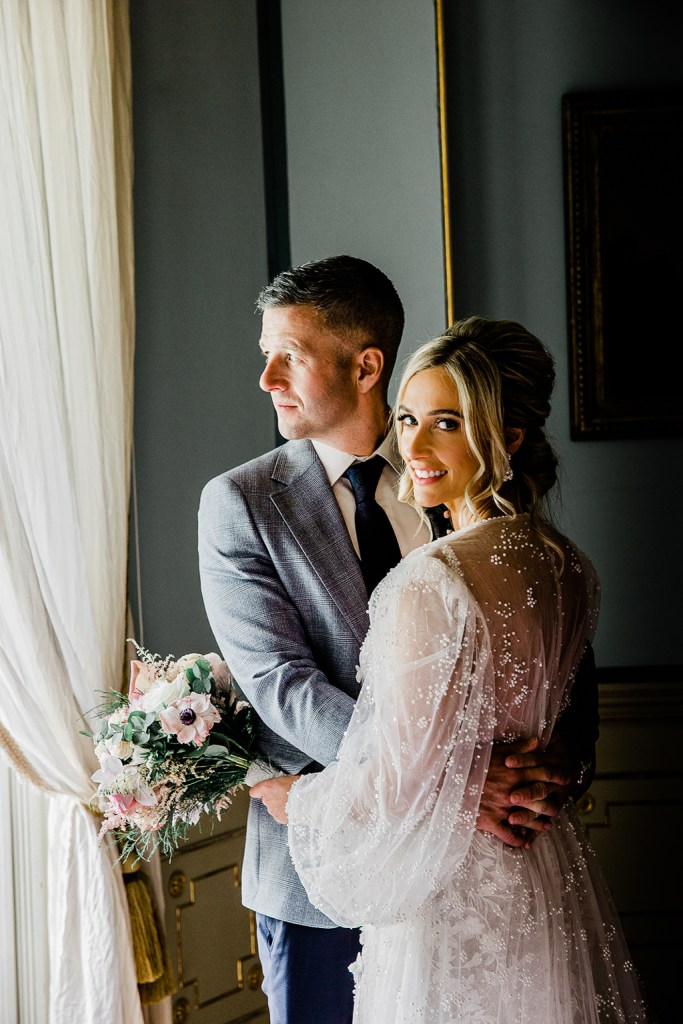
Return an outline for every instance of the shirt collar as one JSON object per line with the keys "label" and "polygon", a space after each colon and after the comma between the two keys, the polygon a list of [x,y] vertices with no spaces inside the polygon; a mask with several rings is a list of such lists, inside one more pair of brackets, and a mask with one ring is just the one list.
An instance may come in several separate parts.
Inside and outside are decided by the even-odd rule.
{"label": "shirt collar", "polygon": [[[353,455],[342,451],[312,438],[313,446],[323,466],[331,487],[337,482],[354,462],[364,460]],[[389,464],[398,473],[402,472],[393,429],[386,436],[373,454],[381,454]]]}

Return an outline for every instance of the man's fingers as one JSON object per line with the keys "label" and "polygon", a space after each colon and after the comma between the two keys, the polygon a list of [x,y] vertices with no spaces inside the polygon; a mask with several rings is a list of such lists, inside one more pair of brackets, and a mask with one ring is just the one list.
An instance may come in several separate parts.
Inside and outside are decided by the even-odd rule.
{"label": "man's fingers", "polygon": [[515,808],[525,808],[532,811],[537,815],[541,814],[555,816],[563,802],[563,794],[559,792],[557,787],[551,784],[541,782],[537,782],[520,788],[511,793],[510,799]]}
{"label": "man's fingers", "polygon": [[[539,737],[535,736],[515,741],[505,746],[509,756],[528,754],[538,749],[540,741]],[[512,764],[507,766],[514,767]],[[506,764],[508,759],[506,756]]]}
{"label": "man's fingers", "polygon": [[539,764],[539,755],[532,753],[525,754],[523,753],[516,753],[507,755],[504,762],[507,768],[536,768]]}
{"label": "man's fingers", "polygon": [[547,781],[534,781],[516,789],[510,795],[511,804],[528,807],[532,803],[545,800],[550,795],[554,792],[555,787]]}
{"label": "man's fingers", "polygon": [[571,780],[566,772],[545,761],[540,763],[540,755],[532,754],[512,754],[505,757],[505,766],[512,769],[533,771],[533,775],[523,781],[537,781],[548,782],[558,785],[565,785]]}
{"label": "man's fingers", "polygon": [[531,829],[537,832],[549,831],[552,827],[551,816],[536,811],[532,809],[521,808],[515,809],[509,814],[508,819],[511,825],[517,828]]}
{"label": "man's fingers", "polygon": [[525,829],[515,830],[505,822],[501,822],[493,824],[486,827],[485,831],[489,832],[507,845],[516,848],[521,848],[527,846],[527,837],[525,833]]}
{"label": "man's fingers", "polygon": [[571,780],[571,776],[564,771],[551,765],[531,765],[527,764],[509,765],[508,760],[522,761],[519,757],[505,759],[506,768],[516,767],[517,771],[521,771],[525,773],[519,776],[520,780],[515,789],[515,793],[527,789],[530,785],[543,784],[548,784],[550,792],[554,792],[558,786],[567,785]]}
{"label": "man's fingers", "polygon": [[531,737],[508,745],[494,744],[487,782],[479,809],[477,829],[491,833],[508,846],[529,848],[539,835],[552,827],[551,819],[556,815],[566,796],[563,790],[568,780],[560,760],[547,750],[539,752],[539,737]]}

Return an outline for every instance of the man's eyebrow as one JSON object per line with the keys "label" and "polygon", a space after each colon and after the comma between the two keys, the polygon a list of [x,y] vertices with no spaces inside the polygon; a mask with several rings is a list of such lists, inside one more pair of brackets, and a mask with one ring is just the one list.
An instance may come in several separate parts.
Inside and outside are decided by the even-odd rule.
{"label": "man's eyebrow", "polygon": [[[291,348],[300,351],[305,351],[306,347],[301,343],[295,339],[290,337],[290,338],[279,339],[279,347],[284,348]],[[261,337],[258,343],[260,349],[263,350],[271,347],[272,343],[269,339]]]}

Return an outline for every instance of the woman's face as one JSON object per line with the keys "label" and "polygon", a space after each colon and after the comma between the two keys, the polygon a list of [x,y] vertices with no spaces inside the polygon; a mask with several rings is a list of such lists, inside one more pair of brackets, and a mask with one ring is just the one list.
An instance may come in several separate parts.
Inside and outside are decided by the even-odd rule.
{"label": "woman's face", "polygon": [[466,486],[478,469],[478,462],[471,453],[465,435],[458,390],[446,372],[438,367],[418,372],[409,380],[397,411],[400,450],[411,474],[416,502],[424,507],[432,507],[442,504],[447,505],[455,522],[462,505]]}

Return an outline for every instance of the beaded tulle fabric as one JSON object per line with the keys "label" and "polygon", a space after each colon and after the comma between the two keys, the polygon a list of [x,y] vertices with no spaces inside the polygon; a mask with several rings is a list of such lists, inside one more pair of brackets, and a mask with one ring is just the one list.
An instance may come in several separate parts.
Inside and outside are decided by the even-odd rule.
{"label": "beaded tulle fabric", "polygon": [[592,565],[566,538],[550,531],[564,558],[542,541],[525,515],[491,520],[435,542],[411,554],[375,589],[370,606],[371,626],[361,654],[362,691],[336,761],[319,774],[305,776],[293,786],[288,802],[290,846],[293,860],[313,903],[341,926],[363,926],[363,952],[355,966],[355,1024],[636,1024],[647,1019],[617,915],[594,855],[570,807],[526,850],[512,849],[474,827],[492,742],[538,734],[546,742],[568,697],[577,665],[598,621],[599,585]]}

